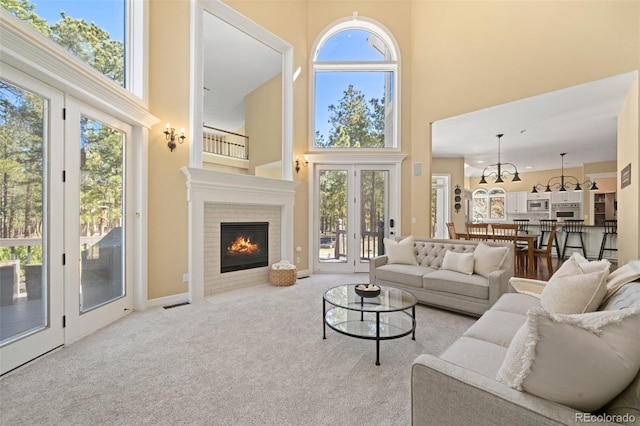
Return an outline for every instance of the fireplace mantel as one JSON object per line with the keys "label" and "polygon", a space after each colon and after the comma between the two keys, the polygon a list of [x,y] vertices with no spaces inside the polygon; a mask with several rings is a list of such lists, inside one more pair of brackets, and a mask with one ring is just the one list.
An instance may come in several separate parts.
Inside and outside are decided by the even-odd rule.
{"label": "fireplace mantel", "polygon": [[281,206],[281,253],[287,259],[294,255],[293,246],[293,211],[296,182],[272,179],[246,175],[228,173],[189,167],[185,167],[181,169],[187,178],[187,199],[189,207],[189,299],[193,302],[202,300],[204,296],[204,241],[203,237],[204,225],[204,203],[235,204],[253,206]]}

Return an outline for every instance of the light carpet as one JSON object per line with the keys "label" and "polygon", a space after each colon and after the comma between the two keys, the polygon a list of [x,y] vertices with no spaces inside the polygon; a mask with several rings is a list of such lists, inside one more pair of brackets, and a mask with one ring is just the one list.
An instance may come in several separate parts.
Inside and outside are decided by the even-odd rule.
{"label": "light carpet", "polygon": [[411,421],[410,402],[410,374],[412,361],[421,353],[439,354],[474,322],[474,318],[420,305],[416,307],[417,326],[415,342],[410,336],[381,342],[380,366],[375,366],[375,342],[346,336],[327,328],[327,340],[322,339],[322,293],[334,285],[368,282],[366,274],[333,275],[319,274],[299,281],[291,287],[275,287],[267,284],[208,297],[202,302],[168,309],[156,308],[134,313],[78,342],[56,351],[0,379],[0,422],[4,425],[36,424],[75,425],[193,424],[204,425],[409,425]]}

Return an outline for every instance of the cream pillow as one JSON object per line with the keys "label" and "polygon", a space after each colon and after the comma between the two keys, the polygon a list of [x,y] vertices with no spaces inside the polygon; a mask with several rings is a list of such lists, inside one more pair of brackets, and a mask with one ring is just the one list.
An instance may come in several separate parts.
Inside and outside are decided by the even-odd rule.
{"label": "cream pillow", "polygon": [[445,252],[444,258],[442,264],[441,269],[451,270],[469,275],[473,275],[474,263],[474,253],[457,253],[449,250]]}
{"label": "cream pillow", "polygon": [[575,258],[571,256],[550,279],[543,289],[540,298],[540,303],[543,308],[551,312],[563,314],[575,314],[596,311],[605,296],[606,288],[605,272],[603,271],[584,274],[578,264]]}
{"label": "cream pillow", "polygon": [[527,320],[518,331],[512,340],[496,379],[515,389],[566,405],[582,412],[594,412],[610,402],[632,382],[640,369],[640,352],[637,345],[640,340],[640,303],[629,308],[616,311],[603,311],[574,315],[551,314],[538,307],[531,308],[527,314]]}
{"label": "cream pillow", "polygon": [[571,255],[576,261],[578,265],[584,273],[598,272],[602,271],[605,272],[605,280],[608,276],[610,271],[611,264],[608,260],[604,259],[595,261],[590,261],[578,253],[576,252]]}
{"label": "cream pillow", "polygon": [[541,294],[540,303],[543,308],[551,312],[563,314],[576,314],[596,311],[605,296],[606,290],[605,272],[592,272],[594,273],[571,276],[565,276],[551,279],[544,288]]}
{"label": "cream pillow", "polygon": [[396,241],[393,239],[385,238],[383,241],[389,264],[401,264],[418,265],[415,253],[414,252],[414,239],[412,235],[400,241]]}
{"label": "cream pillow", "polygon": [[633,260],[612,272],[608,276],[606,285],[607,287],[607,291],[603,303],[605,303],[619,288],[628,283],[637,280],[640,276],[640,260]]}
{"label": "cream pillow", "polygon": [[473,269],[474,273],[481,275],[488,278],[489,274],[501,268],[509,252],[508,247],[504,246],[498,247],[493,247],[481,242],[476,247],[473,254],[474,258],[474,264]]}

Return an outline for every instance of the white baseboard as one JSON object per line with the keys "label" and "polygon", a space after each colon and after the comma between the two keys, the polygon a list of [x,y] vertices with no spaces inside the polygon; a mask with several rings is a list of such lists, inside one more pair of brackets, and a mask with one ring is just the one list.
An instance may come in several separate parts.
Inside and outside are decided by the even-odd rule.
{"label": "white baseboard", "polygon": [[300,270],[298,271],[297,272],[297,278],[303,278],[311,276],[312,274],[310,270]]}
{"label": "white baseboard", "polygon": [[152,299],[147,301],[147,308],[162,307],[176,304],[180,303],[189,302],[189,293],[178,294],[169,296]]}

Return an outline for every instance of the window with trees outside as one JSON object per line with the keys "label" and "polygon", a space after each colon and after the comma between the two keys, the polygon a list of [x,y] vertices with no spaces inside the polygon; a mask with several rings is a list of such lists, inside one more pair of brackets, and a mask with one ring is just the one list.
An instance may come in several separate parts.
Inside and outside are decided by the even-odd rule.
{"label": "window with trees outside", "polygon": [[[74,0],[61,2],[53,1],[36,2],[32,3],[27,0],[0,0],[2,7],[100,72],[123,87],[128,87],[125,77],[125,18],[126,0],[99,1]],[[90,15],[92,19],[88,20]]]}
{"label": "window with trees outside", "polygon": [[485,220],[505,220],[505,202],[506,192],[501,188],[494,188],[489,190],[481,189],[475,190],[472,195],[473,207],[473,222],[481,222]]}
{"label": "window with trees outside", "polygon": [[321,37],[313,59],[313,99],[311,103],[314,134],[313,149],[391,149],[398,148],[398,54],[395,44],[388,33],[378,26],[368,21],[356,20],[337,24]]}

